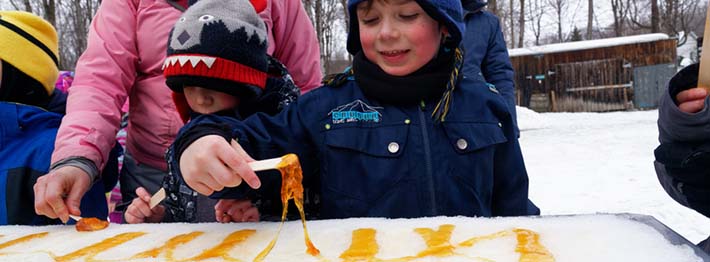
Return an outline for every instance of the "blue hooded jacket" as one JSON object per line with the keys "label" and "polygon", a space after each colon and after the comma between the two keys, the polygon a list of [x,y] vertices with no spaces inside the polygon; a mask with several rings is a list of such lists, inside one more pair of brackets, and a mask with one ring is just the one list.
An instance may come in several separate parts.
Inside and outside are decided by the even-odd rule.
{"label": "blue hooded jacket", "polygon": [[[52,220],[43,216],[36,215],[34,211],[34,192],[33,187],[37,179],[49,171],[50,158],[54,147],[55,137],[61,121],[62,115],[44,110],[38,107],[8,102],[0,102],[0,225],[12,225],[16,224],[29,225],[59,224],[60,220]],[[108,214],[108,210],[103,183],[97,182],[83,197],[81,203],[82,216],[105,218]],[[118,167],[114,160],[111,166]],[[112,175],[116,176],[117,170],[114,170]],[[106,170],[111,170],[107,165]]]}
{"label": "blue hooded jacket", "polygon": [[466,31],[461,46],[464,51],[464,63],[463,72],[466,77],[470,77],[481,78],[488,83],[492,85],[498,90],[505,99],[512,112],[517,131],[517,124],[515,107],[516,103],[515,91],[513,78],[514,73],[498,17],[489,11],[483,10],[487,3],[479,0],[462,0],[462,4],[464,9],[464,18]]}

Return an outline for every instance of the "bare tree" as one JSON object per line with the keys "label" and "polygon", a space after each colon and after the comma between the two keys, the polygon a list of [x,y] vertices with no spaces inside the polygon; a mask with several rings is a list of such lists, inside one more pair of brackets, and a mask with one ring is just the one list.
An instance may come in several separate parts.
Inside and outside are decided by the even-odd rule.
{"label": "bare tree", "polygon": [[340,0],[340,5],[343,11],[344,23],[346,30],[347,33],[349,29],[348,26],[350,22],[350,18],[349,13],[347,7],[347,0]]}
{"label": "bare tree", "polygon": [[347,12],[342,4],[343,0],[303,0],[303,4],[311,20],[315,27],[316,33],[320,47],[320,58],[323,72],[330,72],[330,70],[334,56],[337,52],[336,30],[338,25],[342,25],[340,22],[348,18],[342,14]]}
{"label": "bare tree", "polygon": [[55,26],[56,26],[56,7],[57,5],[54,0],[41,0],[41,2],[40,2],[43,12],[43,17],[50,23]]}
{"label": "bare tree", "polygon": [[25,11],[30,12],[32,12],[32,6],[30,0],[24,0]]}
{"label": "bare tree", "polygon": [[79,57],[87,45],[87,38],[90,24],[92,19],[98,8],[99,3],[95,0],[72,0],[70,1],[62,1],[60,6],[62,10],[62,17],[61,18],[65,25],[58,28],[60,35],[60,58],[61,67],[67,69],[73,69]]}
{"label": "bare tree", "polygon": [[511,34],[510,35],[510,30],[514,27],[513,23],[514,19],[512,19],[511,13],[509,7],[508,8],[509,1],[502,1],[498,2],[497,9],[499,20],[500,18],[501,29],[507,44],[508,48],[514,48],[515,46],[512,42],[516,39],[509,39]]}
{"label": "bare tree", "polygon": [[530,27],[535,37],[535,46],[540,45],[540,39],[542,31],[542,18],[544,14],[544,3],[540,2],[543,0],[529,0],[528,9],[528,15],[530,18]]}
{"label": "bare tree", "polygon": [[653,33],[660,32],[660,17],[659,13],[660,13],[658,5],[658,0],[651,0],[651,32]]}
{"label": "bare tree", "polygon": [[586,39],[588,40],[592,39],[593,28],[594,10],[594,1],[592,0],[588,0],[588,10],[586,35]]}
{"label": "bare tree", "polygon": [[[688,32],[692,31],[699,24],[704,24],[705,16],[705,9],[700,6],[698,0],[676,0],[675,7],[669,20],[674,21],[671,23],[672,27],[668,28],[668,33],[674,35],[682,35],[682,37],[679,41],[679,45],[684,44],[687,39]],[[679,32],[685,32],[682,34]]]}
{"label": "bare tree", "polygon": [[[660,4],[658,0],[649,0],[645,3],[638,0],[628,0],[632,11],[630,17],[631,25],[637,29],[643,29],[648,30],[653,33],[662,32],[672,36],[684,36],[688,34],[680,34],[680,32],[687,32],[696,30],[703,21],[705,14],[700,7],[700,1],[694,0],[663,0]],[[685,39],[679,39],[679,44],[684,43]],[[649,16],[650,11],[650,19],[646,18]]]}
{"label": "bare tree", "polygon": [[[630,21],[633,26],[638,29],[645,29],[650,30],[651,33],[656,33],[660,32],[661,16],[661,12],[658,4],[658,0],[650,0],[647,2],[638,3],[640,2],[637,0],[628,0],[627,4],[631,10]],[[648,16],[647,10],[650,10],[650,20],[644,18]]]}
{"label": "bare tree", "polygon": [[557,22],[557,42],[563,42],[564,40],[563,34],[562,32],[563,14],[564,14],[567,7],[567,1],[565,0],[547,0],[549,6],[550,6],[554,9],[556,22]]}
{"label": "bare tree", "polygon": [[624,27],[625,22],[627,18],[628,12],[627,4],[628,0],[610,0],[611,4],[613,16],[613,30],[616,37],[619,37],[623,35]]}
{"label": "bare tree", "polygon": [[30,0],[22,0],[21,2],[17,0],[10,0],[10,4],[12,5],[13,9],[18,10],[22,10],[28,12],[33,12],[33,9]]}
{"label": "bare tree", "polygon": [[519,33],[518,48],[522,48],[524,44],[525,26],[525,11],[524,13],[525,7],[525,0],[519,0],[520,2],[520,8],[518,24],[519,28]]}
{"label": "bare tree", "polygon": [[516,46],[515,37],[515,29],[514,31],[515,24],[514,19],[515,15],[514,0],[510,0],[509,3],[509,17],[510,21],[509,22],[510,44],[511,48]]}
{"label": "bare tree", "polygon": [[500,17],[498,12],[498,5],[496,0],[489,0],[488,2],[487,9],[494,14],[499,17]]}
{"label": "bare tree", "polygon": [[[347,35],[349,32],[350,16],[347,7],[347,0],[340,0],[340,4],[343,11],[344,23],[343,22],[345,34],[346,33]],[[352,62],[352,57],[351,55],[347,55],[347,58],[348,62]],[[325,71],[323,72],[327,72],[329,71]]]}
{"label": "bare tree", "polygon": [[98,7],[98,0],[71,0],[67,1],[55,0],[9,0],[14,9],[32,12],[37,15],[41,16],[55,27],[57,31],[59,40],[59,52],[60,68],[64,70],[73,70],[76,62],[86,46],[89,24]]}

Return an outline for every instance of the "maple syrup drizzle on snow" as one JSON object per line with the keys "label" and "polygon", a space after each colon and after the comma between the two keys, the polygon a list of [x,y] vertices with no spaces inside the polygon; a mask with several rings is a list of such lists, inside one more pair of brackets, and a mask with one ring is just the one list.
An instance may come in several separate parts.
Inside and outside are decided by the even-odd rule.
{"label": "maple syrup drizzle on snow", "polygon": [[281,199],[283,208],[281,222],[276,236],[271,241],[265,249],[260,252],[254,260],[255,261],[263,261],[263,260],[273,248],[279,235],[285,220],[287,214],[288,200],[292,198],[299,211],[304,231],[304,237],[307,248],[306,252],[313,256],[318,256],[320,252],[311,241],[307,230],[305,216],[303,206],[303,191],[304,191],[302,183],[303,177],[302,170],[298,158],[295,154],[288,154],[282,157],[282,161],[277,165],[277,169],[281,172],[282,176]]}

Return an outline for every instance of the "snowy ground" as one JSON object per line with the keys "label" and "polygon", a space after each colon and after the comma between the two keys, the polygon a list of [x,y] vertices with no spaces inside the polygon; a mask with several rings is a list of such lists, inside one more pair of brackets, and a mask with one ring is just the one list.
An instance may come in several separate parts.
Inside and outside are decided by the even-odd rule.
{"label": "snowy ground", "polygon": [[522,131],[520,140],[530,180],[530,197],[540,208],[543,215],[603,213],[633,213],[651,215],[692,242],[696,243],[708,237],[710,233],[710,219],[677,203],[667,195],[658,182],[653,166],[653,150],[658,146],[656,121],[657,111],[603,113],[549,113],[539,114],[524,108],[518,108],[518,121]]}

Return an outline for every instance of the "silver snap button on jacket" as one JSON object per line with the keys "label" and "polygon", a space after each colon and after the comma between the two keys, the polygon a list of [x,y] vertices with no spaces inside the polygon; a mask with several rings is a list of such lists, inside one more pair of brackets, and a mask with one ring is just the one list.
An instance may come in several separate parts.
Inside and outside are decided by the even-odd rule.
{"label": "silver snap button on jacket", "polygon": [[463,150],[465,150],[467,148],[468,144],[466,140],[462,138],[457,140],[456,144],[458,148],[458,149]]}
{"label": "silver snap button on jacket", "polygon": [[388,146],[388,151],[393,154],[398,152],[399,150],[399,144],[395,142],[390,142]]}

